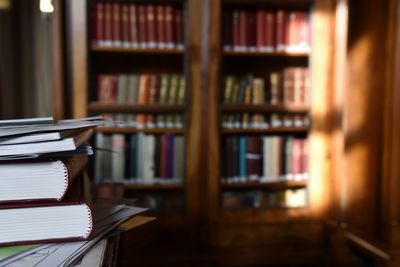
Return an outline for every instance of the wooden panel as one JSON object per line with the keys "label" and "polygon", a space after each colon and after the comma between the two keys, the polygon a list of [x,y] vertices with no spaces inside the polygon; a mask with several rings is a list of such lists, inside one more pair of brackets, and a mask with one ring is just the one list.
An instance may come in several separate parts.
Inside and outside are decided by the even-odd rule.
{"label": "wooden panel", "polygon": [[66,1],[67,21],[67,38],[69,53],[69,68],[68,70],[69,74],[68,78],[71,82],[70,87],[71,100],[70,104],[71,108],[70,115],[74,118],[83,117],[87,115],[87,93],[88,85],[87,62],[87,31],[86,0],[72,0]]}
{"label": "wooden panel", "polygon": [[350,228],[354,228],[367,236],[379,239],[380,201],[380,184],[382,172],[383,118],[383,104],[385,97],[385,61],[386,26],[385,21],[388,9],[386,1],[367,1],[362,3],[351,1],[349,8],[348,62],[347,66],[348,80],[345,99],[345,148],[346,164],[345,168],[346,188],[346,211],[345,216]]}
{"label": "wooden panel", "polygon": [[53,1],[54,11],[52,17],[52,60],[53,70],[52,74],[53,98],[53,117],[58,120],[59,119],[65,119],[65,89],[64,68],[65,64],[64,59],[64,55],[63,30],[63,24],[64,20],[63,11],[63,6],[61,0],[57,0]]}

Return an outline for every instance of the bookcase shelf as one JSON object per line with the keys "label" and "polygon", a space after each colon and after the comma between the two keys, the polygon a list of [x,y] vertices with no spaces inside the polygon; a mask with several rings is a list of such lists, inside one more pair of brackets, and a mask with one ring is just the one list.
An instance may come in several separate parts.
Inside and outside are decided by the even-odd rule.
{"label": "bookcase shelf", "polygon": [[223,104],[221,107],[221,111],[224,112],[229,113],[250,112],[262,113],[267,112],[291,113],[308,113],[309,111],[309,107],[294,106],[276,105],[262,104],[264,105],[256,105],[234,104]]}
{"label": "bookcase shelf", "polygon": [[118,113],[174,113],[184,112],[186,108],[182,105],[163,104],[147,104],[143,105],[133,104],[107,104],[95,101],[89,104],[89,110],[93,112],[103,113],[107,112]]}
{"label": "bookcase shelf", "polygon": [[245,51],[247,52],[233,51],[223,51],[223,55],[231,57],[237,56],[262,57],[273,57],[294,58],[304,58],[309,57],[310,53],[304,52],[258,52],[260,51],[253,52]]}
{"label": "bookcase shelf", "polygon": [[257,128],[251,129],[250,128],[246,129],[223,129],[221,130],[222,134],[230,135],[251,134],[305,134],[309,131],[310,127],[277,127],[275,128],[269,128],[261,129]]}
{"label": "bookcase shelf", "polygon": [[108,134],[118,133],[123,134],[130,134],[139,133],[141,132],[147,134],[163,134],[167,133],[178,134],[182,134],[184,133],[184,129],[180,128],[151,128],[143,129],[124,127],[126,128],[118,127],[99,127],[95,129],[96,132]]}
{"label": "bookcase shelf", "polygon": [[308,185],[308,180],[304,180],[300,181],[288,181],[266,182],[253,182],[237,183],[221,184],[221,189],[224,190],[248,189],[271,189],[275,190],[279,189],[296,188],[304,187]]}
{"label": "bookcase shelf", "polygon": [[91,47],[91,51],[98,53],[120,53],[141,54],[152,54],[156,55],[160,54],[171,55],[180,55],[180,56],[184,55],[184,50],[176,49],[163,49],[153,48],[155,49],[147,48],[131,48],[111,47],[105,47],[94,45]]}
{"label": "bookcase shelf", "polygon": [[149,191],[155,190],[153,191],[164,190],[182,190],[184,187],[182,183],[177,183],[165,184],[155,183],[153,184],[125,184],[124,187],[125,189],[132,190],[145,190]]}

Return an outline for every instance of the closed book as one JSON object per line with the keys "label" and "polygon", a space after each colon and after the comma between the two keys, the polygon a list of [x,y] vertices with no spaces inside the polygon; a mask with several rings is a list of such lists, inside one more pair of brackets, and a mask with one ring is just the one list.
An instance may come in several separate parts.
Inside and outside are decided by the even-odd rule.
{"label": "closed book", "polygon": [[230,11],[223,11],[223,47],[224,51],[231,51],[233,47],[233,31],[232,27],[233,25],[232,21],[233,13]]}
{"label": "closed book", "polygon": [[167,149],[167,141],[168,143],[167,135],[162,135],[160,138],[161,155],[160,156],[160,166],[159,164],[160,172],[160,178],[167,178],[167,156],[168,158]]}
{"label": "closed book", "polygon": [[151,4],[150,4],[146,6],[146,22],[148,38],[148,47],[151,48],[156,48],[156,44],[157,38],[156,39],[157,34],[156,21],[156,13],[155,6]]}
{"label": "closed book", "polygon": [[[112,104],[117,102],[117,76],[115,75],[100,74],[99,76],[98,74],[98,101],[107,104]],[[114,118],[113,114],[110,114],[106,113],[108,114],[103,114],[103,118],[106,120],[111,120]]]}
{"label": "closed book", "polygon": [[[124,74],[120,74],[117,78],[117,103],[119,104],[123,104],[127,102],[128,98],[128,75]],[[116,115],[116,120],[120,122],[124,121],[126,120],[126,116],[124,113],[120,113]]]}
{"label": "closed book", "polygon": [[93,36],[93,40],[92,40],[94,45],[103,46],[104,46],[105,37],[104,34],[104,4],[102,3],[96,3],[95,5],[94,20],[94,24],[95,24],[93,28],[94,29]]}
{"label": "closed book", "polygon": [[247,11],[247,19],[246,30],[247,30],[246,37],[246,50],[252,52],[256,52],[256,34],[257,36],[256,27],[256,13],[252,11]]}
{"label": "closed book", "polygon": [[133,179],[138,178],[137,173],[137,156],[138,139],[136,134],[131,134],[129,137],[129,152],[128,150],[129,157],[129,161],[128,166],[129,170],[128,173],[128,177],[129,179]]}
{"label": "closed book", "polygon": [[117,47],[121,47],[122,42],[121,33],[121,5],[118,3],[113,3],[112,6],[112,46]]}
{"label": "closed book", "polygon": [[264,45],[265,43],[264,51],[267,52],[272,52],[275,50],[276,44],[276,29],[275,14],[272,12],[265,12],[265,40]]}
{"label": "closed book", "polygon": [[89,140],[93,133],[93,129],[89,128],[73,135],[59,140],[39,142],[35,143],[18,144],[2,145],[0,147],[0,156],[13,156],[35,154],[40,154],[56,152],[68,151],[75,150],[81,145]]}
{"label": "closed book", "polygon": [[240,51],[240,40],[239,42],[240,28],[239,23],[240,19],[240,15],[239,10],[234,10],[232,13],[232,46],[234,51]]}
{"label": "closed book", "polygon": [[112,4],[110,3],[104,3],[104,40],[103,45],[107,47],[111,47],[113,43],[112,40],[113,39],[112,32],[113,23],[112,18]]}
{"label": "closed book", "polygon": [[[168,100],[168,97],[170,85],[170,76],[168,75],[162,75],[161,78],[160,84],[159,103],[162,104],[166,104]],[[166,115],[160,114],[157,117],[157,127],[162,128],[166,127]]]}
{"label": "closed book", "polygon": [[[138,95],[138,104],[143,105],[148,104],[149,100],[150,92],[150,75],[145,75],[145,74],[140,76],[139,88]],[[137,115],[136,126],[139,128],[144,128],[146,124],[146,114],[139,114]]]}
{"label": "closed book", "polygon": [[247,51],[247,40],[248,40],[247,36],[249,32],[248,31],[248,13],[244,10],[240,10],[239,15],[239,51]]}
{"label": "closed book", "polygon": [[156,33],[157,33],[156,37],[157,47],[160,49],[165,49],[166,47],[166,33],[165,20],[165,16],[164,5],[157,5],[156,8]]}
{"label": "closed book", "polygon": [[132,3],[130,4],[129,5],[129,35],[130,47],[134,48],[138,48],[139,46],[139,30],[138,28],[137,5],[136,5]]}
{"label": "closed book", "polygon": [[[159,77],[156,75],[150,75],[149,88],[149,99],[148,104],[153,105],[157,103],[158,102],[159,94]],[[146,127],[149,128],[155,128],[157,123],[156,120],[156,115],[154,114],[148,114],[146,117]]]}
{"label": "closed book", "polygon": [[183,17],[183,13],[182,9],[176,9],[174,10],[175,16],[174,15],[175,27],[175,38],[176,48],[182,50],[184,47],[184,28]]}
{"label": "closed book", "polygon": [[155,177],[155,164],[154,160],[155,148],[155,136],[153,135],[145,135],[144,143],[143,150],[144,148],[144,152],[143,159],[144,157],[143,166],[143,178],[145,182],[147,182],[151,183]]}
{"label": "closed book", "polygon": [[83,180],[80,176],[68,192],[64,199],[59,202],[38,202],[11,204],[4,204],[0,205],[0,245],[10,245],[40,243],[51,243],[73,241],[84,240],[89,237],[93,229],[93,216],[92,211],[89,206],[90,202]]}
{"label": "closed book", "polygon": [[[128,86],[127,99],[127,103],[132,104],[137,104],[138,100],[139,79],[139,75],[130,74],[128,78]],[[133,113],[130,113],[126,114],[126,119],[129,126],[134,127],[136,126],[136,115]]]}
{"label": "closed book", "polygon": [[240,136],[239,139],[239,153],[238,151],[239,159],[239,166],[238,164],[239,170],[239,179],[243,181],[246,181],[248,175],[247,170],[246,158],[247,144],[247,137],[245,136]]}
{"label": "closed book", "polygon": [[287,27],[288,15],[286,11],[282,10],[278,10],[276,14],[276,49],[279,53],[280,52],[286,51],[287,44],[287,40],[288,32]]}
{"label": "closed book", "polygon": [[161,155],[161,140],[160,136],[156,136],[155,139],[154,157],[153,162],[154,160],[154,176],[157,178],[161,178],[160,173]]}
{"label": "closed book", "polygon": [[137,141],[136,160],[136,167],[137,175],[138,179],[143,180],[144,174],[143,170],[144,160],[144,156],[143,158],[144,152],[144,143],[145,135],[142,133],[138,133],[137,136]]}
{"label": "closed book", "polygon": [[148,38],[146,24],[146,6],[144,5],[139,5],[138,8],[137,16],[138,24],[138,36],[139,46],[142,48],[147,48],[148,46]]}
{"label": "closed book", "polygon": [[265,52],[263,51],[265,51],[266,43],[265,44],[266,39],[265,34],[266,36],[266,22],[265,15],[266,12],[262,10],[257,10],[256,13],[256,39],[257,51]]}
{"label": "closed book", "polygon": [[167,140],[167,144],[166,151],[167,149],[166,167],[166,177],[169,178],[173,178],[173,167],[174,153],[174,135],[172,134],[166,134]]}
{"label": "closed book", "polygon": [[112,145],[111,140],[111,136],[103,133],[96,133],[95,138],[95,142],[97,150],[95,154],[95,163],[94,178],[95,184],[106,180],[111,180],[111,149]]}
{"label": "closed book", "polygon": [[0,164],[0,182],[2,186],[0,188],[0,203],[15,202],[49,201],[60,201],[66,193],[69,187],[78,175],[84,168],[88,160],[87,156],[75,156],[62,159],[46,160],[40,160],[18,161]]}
{"label": "closed book", "polygon": [[251,136],[247,138],[247,145],[246,158],[248,177],[250,181],[256,181],[260,178],[261,174],[261,150],[262,146],[260,137],[256,136]]}
{"label": "closed book", "polygon": [[131,47],[130,46],[130,32],[129,25],[130,27],[129,18],[129,6],[126,4],[122,4],[121,7],[121,35],[122,47],[127,48]]}
{"label": "closed book", "polygon": [[115,181],[122,181],[125,177],[125,172],[124,174],[125,168],[125,135],[121,134],[113,134],[112,137],[112,149],[111,158],[112,180]]}
{"label": "closed book", "polygon": [[170,5],[166,5],[164,10],[165,14],[164,16],[165,18],[165,26],[166,42],[166,46],[168,49],[172,49],[175,48],[175,41],[174,43],[175,38],[174,23],[174,17],[173,19],[174,14],[174,10],[172,6]]}
{"label": "closed book", "polygon": [[269,99],[269,103],[273,105],[279,104],[281,103],[282,87],[281,88],[282,80],[282,76],[280,73],[276,72],[272,72],[270,75],[270,82]]}

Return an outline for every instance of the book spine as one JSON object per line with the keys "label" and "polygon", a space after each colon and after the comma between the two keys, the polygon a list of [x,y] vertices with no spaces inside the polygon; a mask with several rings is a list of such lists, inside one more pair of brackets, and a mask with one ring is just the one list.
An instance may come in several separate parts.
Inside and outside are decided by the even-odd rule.
{"label": "book spine", "polygon": [[151,5],[147,5],[147,10],[146,8],[147,13],[146,16],[146,20],[148,36],[148,47],[151,48],[156,48],[157,44],[156,46],[157,37],[156,39],[157,34],[156,29],[156,15],[155,6],[150,4]]}
{"label": "book spine", "polygon": [[166,31],[165,33],[166,28],[165,23],[166,25],[165,19],[165,15],[164,6],[162,5],[157,5],[156,8],[156,16],[157,20],[156,22],[157,28],[156,33],[157,31],[156,41],[157,39],[157,47],[160,49],[165,49],[166,47]]}
{"label": "book spine", "polygon": [[287,41],[286,43],[287,33],[287,15],[286,11],[280,10],[278,10],[276,14],[276,49],[279,53],[280,52],[286,51]]}
{"label": "book spine", "polygon": [[139,47],[139,43],[138,22],[137,15],[138,11],[137,10],[137,6],[134,4],[129,4],[129,20],[130,28],[129,26],[130,32],[129,38],[130,42],[130,47],[134,48],[138,48]]}
{"label": "book spine", "polygon": [[112,18],[112,4],[110,3],[105,3],[104,6],[104,46],[109,47],[110,47],[113,45],[112,38],[113,40],[112,29],[113,25]]}
{"label": "book spine", "polygon": [[122,47],[127,48],[131,47],[130,46],[130,32],[129,25],[130,27],[129,18],[129,6],[125,4],[124,3],[121,7],[121,31]]}
{"label": "book spine", "polygon": [[265,37],[265,46],[264,50],[267,52],[272,52],[275,50],[276,44],[275,35],[276,37],[276,31],[275,16],[273,12],[266,12],[265,15],[265,32],[266,30]]}
{"label": "book spine", "polygon": [[147,32],[146,25],[146,6],[142,5],[139,5],[138,7],[138,11],[137,15],[138,19],[138,32],[139,46],[142,48],[147,48],[148,46]]}
{"label": "book spine", "polygon": [[238,51],[242,50],[240,48],[240,14],[238,10],[234,10],[232,16],[232,43],[233,49],[234,51]]}
{"label": "book spine", "polygon": [[95,6],[95,22],[93,44],[96,45],[100,46],[104,46],[105,37],[104,34],[104,8],[104,4],[102,3],[96,3]]}
{"label": "book spine", "polygon": [[265,51],[266,43],[266,29],[265,31],[266,26],[265,13],[263,10],[257,10],[256,15],[256,37],[257,51],[263,52]]}
{"label": "book spine", "polygon": [[182,9],[175,9],[175,17],[174,15],[175,23],[175,32],[176,32],[175,36],[176,48],[182,50],[184,47],[184,38],[183,34],[184,32],[183,27],[184,29],[183,13]]}
{"label": "book spine", "polygon": [[233,15],[231,11],[223,11],[223,47],[224,51],[231,51],[233,46],[233,28],[232,30],[233,23],[232,19],[233,21],[232,15]]}
{"label": "book spine", "polygon": [[112,4],[112,46],[119,47],[121,47],[121,16],[120,5],[119,3],[116,3]]}
{"label": "book spine", "polygon": [[170,49],[174,49],[175,47],[174,39],[175,41],[174,26],[173,16],[174,12],[173,7],[169,5],[167,5],[164,10],[165,12],[165,23],[166,43],[166,48]]}

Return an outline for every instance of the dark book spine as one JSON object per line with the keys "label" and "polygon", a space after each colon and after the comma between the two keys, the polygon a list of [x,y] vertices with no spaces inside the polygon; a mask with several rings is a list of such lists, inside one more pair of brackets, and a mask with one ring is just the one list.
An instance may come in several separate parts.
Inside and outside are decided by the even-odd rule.
{"label": "dark book spine", "polygon": [[169,5],[167,5],[164,10],[165,12],[165,25],[166,41],[166,45],[168,49],[172,49],[176,47],[175,46],[174,39],[175,41],[174,32],[174,21],[173,16],[174,12],[173,11],[173,7]]}
{"label": "dark book spine", "polygon": [[163,49],[166,47],[166,34],[165,29],[166,31],[165,22],[165,15],[164,6],[162,5],[157,5],[156,8],[156,21],[157,31],[156,29],[157,34],[156,39],[158,48]]}
{"label": "dark book spine", "polygon": [[95,8],[94,18],[94,23],[93,27],[94,31],[93,42],[94,45],[103,46],[105,38],[104,37],[104,4],[102,3],[96,3]]}
{"label": "dark book spine", "polygon": [[130,46],[130,32],[129,25],[130,27],[129,18],[129,6],[125,4],[124,3],[121,7],[121,31],[122,47],[127,48],[131,47]]}
{"label": "dark book spine", "polygon": [[143,5],[139,5],[138,8],[137,19],[138,17],[138,36],[139,44],[141,48],[147,48],[147,38],[146,19],[146,7]]}
{"label": "dark book spine", "polygon": [[156,34],[157,36],[156,27],[156,17],[155,6],[150,4],[151,5],[147,5],[146,12],[146,21],[148,36],[148,47],[151,48],[155,48],[156,46]]}
{"label": "dark book spine", "polygon": [[226,51],[231,51],[233,46],[233,32],[232,25],[233,27],[232,15],[233,15],[231,11],[223,11],[223,49]]}
{"label": "dark book spine", "polygon": [[276,50],[280,52],[281,52],[286,50],[287,42],[286,43],[287,37],[287,15],[286,11],[282,10],[278,10],[276,14]]}
{"label": "dark book spine", "polygon": [[247,12],[243,10],[242,9],[239,13],[239,51],[246,51],[247,49],[247,36],[248,32],[247,27],[248,23],[247,22],[248,18],[247,17]]}
{"label": "dark book spine", "polygon": [[138,150],[137,141],[137,137],[139,137],[135,134],[131,134],[133,135],[130,135],[130,148],[129,155],[130,153],[129,160],[130,158],[129,167],[129,173],[128,171],[129,178],[138,178],[137,171],[137,148]]}
{"label": "dark book spine", "polygon": [[166,177],[169,178],[173,178],[173,170],[174,148],[174,135],[172,134],[167,134],[167,152],[166,173]]}
{"label": "dark book spine", "polygon": [[174,18],[175,22],[175,38],[176,48],[181,49],[183,49],[184,44],[183,29],[184,25],[183,18],[183,13],[182,9],[175,9],[175,14]]}
{"label": "dark book spine", "polygon": [[120,5],[119,3],[116,3],[112,4],[112,45],[116,47],[121,47],[121,16]]}
{"label": "dark book spine", "polygon": [[256,13],[252,11],[248,11],[247,14],[246,28],[247,32],[246,37],[246,44],[247,50],[251,52],[255,52],[256,50],[256,34],[257,36],[256,27]]}
{"label": "dark book spine", "polygon": [[232,42],[233,50],[236,51],[240,51],[240,37],[239,39],[240,33],[240,13],[238,10],[234,10],[232,14]]}
{"label": "dark book spine", "polygon": [[162,178],[166,178],[167,176],[167,137],[166,135],[162,135],[161,138],[161,149],[160,168],[160,177]]}
{"label": "dark book spine", "polygon": [[262,52],[265,51],[266,43],[266,36],[265,38],[266,32],[266,25],[265,12],[262,10],[258,10],[256,13],[256,38],[257,50]]}
{"label": "dark book spine", "polygon": [[129,20],[130,28],[129,26],[130,31],[129,38],[130,42],[130,46],[133,48],[135,48],[139,47],[138,25],[137,12],[137,6],[134,4],[129,4]]}
{"label": "dark book spine", "polygon": [[261,174],[261,148],[262,146],[260,137],[256,136],[249,136],[247,140],[247,147],[246,158],[248,174],[248,178],[251,180],[258,180]]}
{"label": "dark book spine", "polygon": [[161,176],[160,172],[161,158],[161,138],[160,136],[156,136],[155,141],[155,148],[154,159],[155,173],[154,173],[156,178],[160,178]]}
{"label": "dark book spine", "polygon": [[275,39],[276,35],[276,31],[275,14],[272,12],[266,12],[265,15],[265,32],[266,30],[265,37],[265,51],[268,52],[273,52],[275,49],[276,45],[276,41]]}
{"label": "dark book spine", "polygon": [[104,46],[110,47],[111,45],[112,47],[112,37],[113,39],[112,32],[112,4],[110,3],[105,3],[104,6]]}

